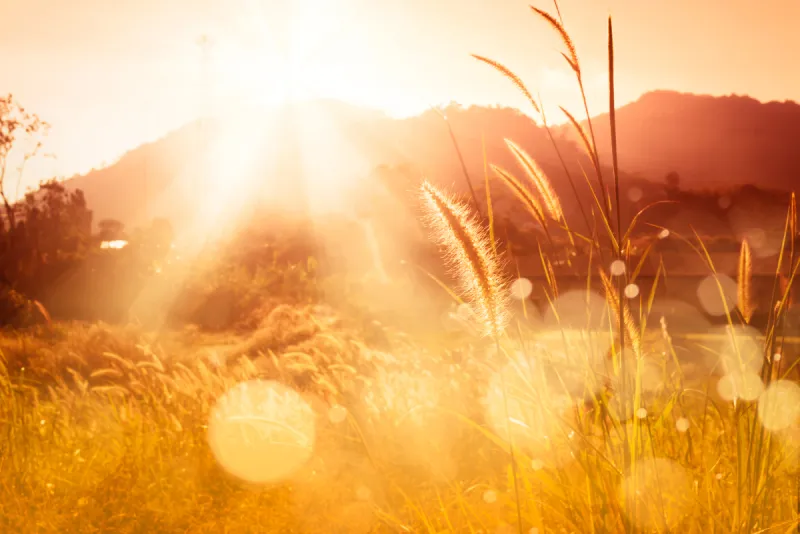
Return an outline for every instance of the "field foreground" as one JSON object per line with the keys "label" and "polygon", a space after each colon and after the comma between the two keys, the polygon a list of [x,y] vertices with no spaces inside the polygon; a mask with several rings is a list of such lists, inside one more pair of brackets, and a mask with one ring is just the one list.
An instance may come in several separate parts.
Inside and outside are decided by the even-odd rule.
{"label": "field foreground", "polygon": [[[74,324],[3,335],[0,383],[2,422],[0,521],[5,532],[516,532],[518,512],[525,532],[790,532],[797,526],[797,390],[793,382],[774,380],[765,394],[761,385],[731,383],[728,392],[705,362],[714,349],[708,337],[682,345],[657,324],[645,337],[639,397],[625,400],[607,372],[602,330],[544,329],[521,319],[519,326],[533,345],[524,354],[503,346],[500,358],[493,343],[470,335],[468,322],[457,309],[447,317],[449,338],[424,343],[380,325],[354,327],[329,307],[280,305],[265,318],[260,329],[246,335],[209,335],[194,330],[155,334],[132,327]],[[515,444],[513,460],[508,451],[509,435]],[[758,342],[742,333],[739,343]]]}
{"label": "field foreground", "polygon": [[[585,91],[590,84],[556,1],[553,14],[531,5],[534,17],[555,32],[583,103],[585,123],[562,106],[574,143],[546,120],[541,98],[504,64],[479,54],[472,57],[517,87],[534,122],[511,110],[497,110],[521,127],[497,127],[503,138],[462,151],[452,122],[458,105],[426,114],[447,127],[470,198],[445,191],[418,171],[450,181],[449,166],[410,165],[385,151],[396,139],[349,127],[345,136],[315,128],[280,149],[237,131],[236,152],[190,149],[186,186],[209,197],[188,196],[187,212],[157,193],[170,217],[186,218],[191,243],[177,250],[171,222],[160,218],[128,235],[121,220],[94,220],[83,193],[51,180],[12,206],[2,186],[9,153],[23,136],[36,147],[21,163],[35,156],[47,125],[8,97],[0,98],[0,192],[5,210],[0,225],[0,324],[0,528],[0,532],[42,533],[401,532],[493,534],[686,532],[740,533],[795,532],[800,526],[800,387],[798,380],[796,275],[800,272],[800,235],[795,195],[745,186],[737,192],[683,192],[678,172],[669,172],[661,188],[643,177],[623,176],[618,151],[613,24],[607,19],[608,115],[597,122],[597,139]],[[342,214],[314,222],[305,215],[321,184],[362,173],[380,160],[378,167],[342,197]],[[696,154],[714,136],[728,169],[732,150],[764,144],[749,135],[684,136],[689,129],[667,128]],[[141,186],[139,165],[123,164],[132,188],[96,174],[124,202],[113,218],[137,211],[136,198],[152,199],[152,188]],[[360,136],[380,155],[373,164],[354,151],[353,171],[334,172]],[[759,168],[738,173],[781,182],[796,170],[764,166],[762,157],[749,157]],[[277,156],[277,167],[267,173],[242,145]],[[415,135],[409,154],[438,153],[427,135]],[[266,176],[288,195],[280,200],[259,187]],[[302,125],[314,124],[293,111],[275,122]],[[465,137],[476,140],[492,123],[481,118]],[[303,137],[316,138],[322,150],[298,150]],[[659,113],[639,122],[647,131],[667,117]],[[303,185],[304,172],[325,178]],[[88,322],[52,322],[51,317]]]}

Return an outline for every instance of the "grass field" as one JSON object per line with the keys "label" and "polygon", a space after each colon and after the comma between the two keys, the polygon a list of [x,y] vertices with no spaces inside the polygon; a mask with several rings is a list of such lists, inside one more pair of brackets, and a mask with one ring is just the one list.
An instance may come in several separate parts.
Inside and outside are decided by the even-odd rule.
{"label": "grass field", "polygon": [[[237,331],[176,330],[64,322],[1,334],[0,346],[0,531],[27,533],[200,533],[325,532],[500,533],[795,532],[799,525],[800,395],[787,315],[793,307],[791,288],[800,264],[793,237],[798,235],[796,205],[792,198],[763,328],[750,326],[755,312],[752,261],[748,242],[742,241],[735,281],[715,276],[714,259],[698,236],[675,236],[708,268],[707,294],[726,324],[712,329],[690,305],[678,330],[658,308],[655,289],[667,273],[658,265],[649,290],[635,283],[645,254],[633,255],[631,233],[641,213],[624,227],[619,215],[619,178],[615,156],[612,170],[601,167],[592,135],[570,115],[596,174],[585,182],[593,192],[591,236],[573,231],[564,217],[560,201],[534,159],[510,139],[506,143],[525,174],[521,180],[505,169],[492,167],[494,184],[511,189],[547,235],[537,251],[546,280],[536,286],[514,274],[515,262],[498,249],[491,209],[487,221],[475,217],[472,206],[423,181],[418,189],[428,224],[453,278],[442,282],[419,266],[430,297],[409,279],[359,281],[360,294],[302,274],[264,273],[256,290],[240,278],[234,291],[253,313]],[[313,303],[273,302],[268,311],[258,307],[258,288],[277,292],[293,281],[329,290]],[[586,288],[560,288],[553,262],[568,262],[575,242],[587,243]],[[533,9],[564,41],[567,60],[583,93],[581,67],[572,42],[557,16]],[[499,63],[475,56],[514,83],[538,111],[537,103],[520,79]],[[609,19],[609,79],[612,139],[614,130],[613,35]],[[530,296],[535,288],[544,303],[535,309]],[[570,241],[556,246],[551,231]]]}
{"label": "grass field", "polygon": [[[387,328],[383,350],[371,349],[328,308],[283,306],[265,319],[265,327],[244,339],[188,331],[158,335],[129,328],[74,324],[4,336],[2,380],[2,521],[7,532],[517,532],[517,499],[525,532],[617,532],[640,526],[645,531],[730,532],[737,521],[750,521],[749,531],[791,532],[797,521],[797,421],[768,435],[763,452],[755,451],[749,434],[759,428],[759,413],[784,426],[798,405],[763,411],[763,401],[728,403],[703,373],[708,367],[675,362],[665,350],[663,333],[657,328],[644,337],[648,352],[637,413],[629,415],[601,362],[583,362],[592,367],[564,369],[566,348],[587,355],[587,343],[602,351],[604,334],[589,338],[575,330],[530,330],[520,321],[526,340],[539,347],[511,359],[512,367],[493,355],[494,345],[467,333],[428,349]],[[505,385],[515,450],[516,490],[508,452],[500,385]],[[612,383],[587,389],[587,378],[602,376]],[[577,395],[594,391],[603,402],[577,401]],[[635,477],[629,475],[632,457],[638,465]],[[538,376],[534,362],[549,363]],[[692,357],[709,362],[696,347]]]}

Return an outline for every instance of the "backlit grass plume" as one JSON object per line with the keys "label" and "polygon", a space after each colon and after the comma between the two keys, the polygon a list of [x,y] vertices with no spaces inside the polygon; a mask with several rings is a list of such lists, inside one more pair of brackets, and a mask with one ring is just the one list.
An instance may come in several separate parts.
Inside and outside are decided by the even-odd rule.
{"label": "backlit grass plume", "polygon": [[546,21],[559,35],[567,49],[569,53],[562,55],[574,71],[578,73],[580,72],[580,67],[575,46],[571,38],[563,26],[562,23],[549,13],[533,6],[530,6],[532,10]]}
{"label": "backlit grass plume", "polygon": [[421,195],[424,205],[426,223],[432,230],[434,239],[446,249],[445,261],[459,280],[464,298],[471,306],[477,317],[484,335],[496,336],[503,330],[508,318],[506,282],[499,259],[494,253],[486,230],[480,226],[466,205],[451,198],[426,181],[421,185]]}
{"label": "backlit grass plume", "polygon": [[641,336],[633,317],[630,308],[626,303],[620,302],[619,294],[607,274],[601,270],[600,273],[601,280],[606,296],[607,301],[611,307],[613,313],[618,325],[621,312],[622,316],[622,322],[625,331],[624,334],[629,346],[637,356],[641,354]]}
{"label": "backlit grass plume", "polygon": [[508,171],[492,163],[491,168],[495,173],[518,198],[522,202],[526,208],[537,221],[544,226],[545,222],[544,212],[540,202],[534,196],[530,190],[526,187],[513,175]]}
{"label": "backlit grass plume", "polygon": [[537,190],[548,213],[554,220],[559,221],[563,218],[563,213],[559,198],[553,189],[547,177],[532,157],[518,145],[509,139],[505,139],[506,144]]}
{"label": "backlit grass plume", "polygon": [[738,290],[738,307],[745,323],[749,324],[755,308],[753,302],[751,286],[752,276],[752,264],[751,253],[748,241],[744,238],[741,243],[737,278]]}
{"label": "backlit grass plume", "polygon": [[498,71],[511,81],[523,94],[531,104],[533,108],[537,113],[541,113],[540,109],[529,90],[517,75],[505,66],[496,61],[490,59],[480,55],[472,54],[474,58],[489,65]]}

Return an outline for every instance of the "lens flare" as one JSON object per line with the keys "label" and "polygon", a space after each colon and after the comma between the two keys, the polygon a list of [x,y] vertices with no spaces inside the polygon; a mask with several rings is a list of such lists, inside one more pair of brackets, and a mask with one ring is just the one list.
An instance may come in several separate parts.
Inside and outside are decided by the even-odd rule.
{"label": "lens flare", "polygon": [[342,406],[337,404],[337,405],[332,406],[328,412],[328,416],[331,423],[338,424],[342,422],[347,418],[348,412],[346,408]]}
{"label": "lens flare", "polygon": [[555,329],[567,328],[580,329],[598,329],[603,330],[607,328],[607,305],[605,297],[594,291],[578,290],[572,290],[560,294],[551,304],[544,309],[543,318],[543,325]]}
{"label": "lens flare", "polygon": [[719,341],[713,347],[713,355],[708,363],[712,368],[716,368],[721,375],[736,374],[740,375],[749,374],[759,374],[763,365],[765,350],[764,342],[760,337],[760,333],[757,329],[747,326],[738,326],[732,327],[728,326],[711,329],[709,333]]}
{"label": "lens flare", "polygon": [[287,479],[301,468],[312,456],[315,438],[314,412],[298,393],[278,383],[255,380],[241,383],[231,389],[218,400],[212,411],[208,431],[209,444],[217,461],[226,471],[243,480],[254,483],[273,483]]}
{"label": "lens flare", "polygon": [[722,377],[717,384],[717,391],[720,397],[728,401],[740,400],[747,401],[753,401],[759,398],[764,390],[764,385],[759,375],[755,373],[746,371],[744,372],[734,371]]}
{"label": "lens flare", "polygon": [[738,287],[736,281],[729,276],[722,274],[710,275],[703,279],[698,286],[697,295],[701,306],[709,315],[716,316],[723,316],[727,312],[732,313],[737,304],[738,296]]}
{"label": "lens flare", "polygon": [[627,298],[632,299],[636,298],[640,293],[640,288],[635,284],[631,283],[626,286],[624,290],[624,293]]}
{"label": "lens flare", "polygon": [[625,263],[620,260],[616,260],[611,263],[610,268],[610,272],[612,276],[621,276],[625,273],[626,269]]}
{"label": "lens flare", "polygon": [[421,367],[427,363],[418,360],[414,362],[416,370],[389,370],[381,367],[372,378],[362,396],[369,426],[376,436],[372,447],[377,453],[391,458],[394,465],[424,469],[437,478],[447,479],[456,472],[456,465],[452,460],[455,448],[461,441],[464,428],[443,410],[453,410],[460,406],[463,399],[459,380]]}
{"label": "lens flare", "polygon": [[[550,340],[550,350],[541,340],[535,353],[528,356],[519,354],[507,365],[492,377],[484,400],[489,424],[501,439],[511,441],[541,464],[531,464],[546,467],[562,467],[574,461],[574,452],[580,444],[565,422],[572,416],[576,406],[586,395],[599,388],[596,367],[592,352],[579,344],[565,345],[558,332],[560,343],[556,343],[554,332],[554,339]],[[574,336],[573,341],[587,339]]]}
{"label": "lens flare", "polygon": [[690,426],[690,424],[689,420],[683,417],[680,417],[676,422],[676,428],[680,433],[684,433],[688,431]]}
{"label": "lens flare", "polygon": [[519,300],[524,300],[528,298],[532,292],[533,287],[532,283],[529,279],[525,278],[519,278],[513,282],[510,287],[510,293],[513,298]]}
{"label": "lens flare", "polygon": [[796,423],[800,415],[800,386],[789,380],[777,380],[771,384],[761,396],[758,402],[758,413],[762,426],[771,431],[777,431],[785,429]]}
{"label": "lens flare", "polygon": [[630,201],[634,202],[638,202],[643,198],[644,194],[641,188],[637,187],[633,187],[628,190],[628,197]]}

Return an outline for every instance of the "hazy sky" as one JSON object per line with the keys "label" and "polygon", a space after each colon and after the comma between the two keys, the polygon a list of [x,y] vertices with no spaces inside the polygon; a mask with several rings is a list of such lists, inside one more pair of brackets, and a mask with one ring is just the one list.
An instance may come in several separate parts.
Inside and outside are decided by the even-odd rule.
{"label": "hazy sky", "polygon": [[[48,147],[59,159],[35,167],[28,182],[50,173],[67,174],[86,171],[147,140],[154,139],[199,115],[202,98],[201,53],[197,41],[203,33],[214,39],[208,67],[213,102],[254,100],[270,104],[288,93],[287,80],[292,79],[296,95],[335,97],[402,115],[418,112],[435,102],[500,103],[517,107],[525,104],[506,80],[468,56],[474,52],[499,60],[518,72],[532,89],[539,89],[550,109],[561,104],[577,113],[580,105],[573,80],[560,54],[562,46],[552,29],[531,13],[527,1],[509,0],[0,0],[0,93],[12,92],[23,104],[53,125]],[[606,111],[606,17],[614,18],[617,61],[618,99],[621,105],[657,88],[716,94],[748,94],[761,100],[800,99],[800,79],[794,66],[800,56],[800,0],[562,0],[561,10],[583,64],[593,113]],[[553,11],[551,1],[534,1],[536,6]]]}

